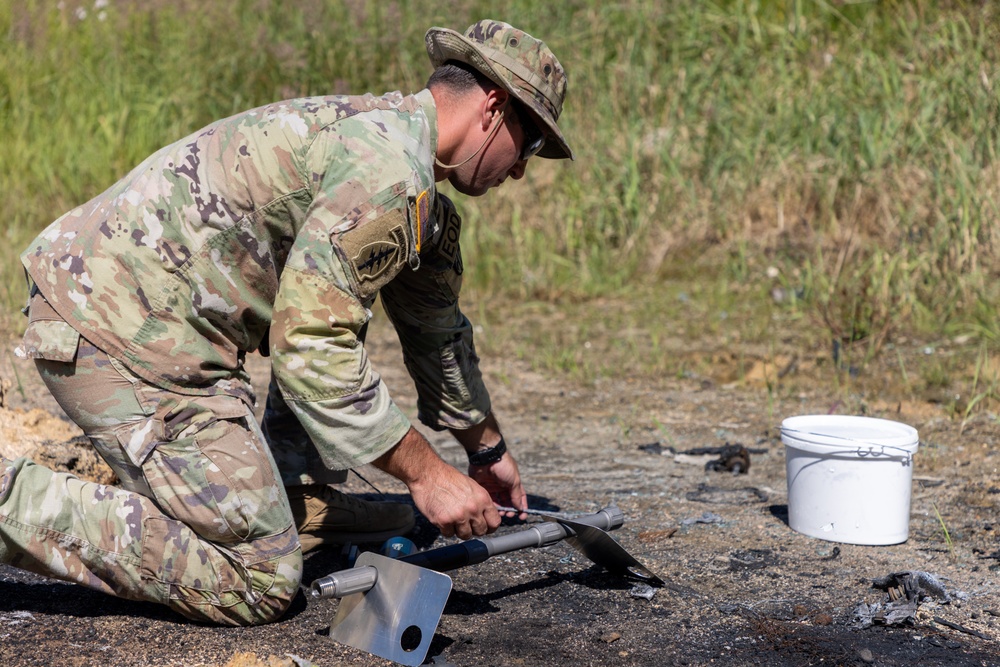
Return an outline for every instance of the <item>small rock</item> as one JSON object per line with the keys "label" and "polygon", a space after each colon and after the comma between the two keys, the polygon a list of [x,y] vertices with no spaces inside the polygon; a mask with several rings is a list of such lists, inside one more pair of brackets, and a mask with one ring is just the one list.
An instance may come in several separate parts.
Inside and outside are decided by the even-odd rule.
{"label": "small rock", "polygon": [[640,541],[648,543],[663,540],[671,537],[679,530],[675,527],[664,530],[652,530],[640,532],[637,537]]}
{"label": "small rock", "polygon": [[621,634],[617,632],[611,632],[601,636],[599,641],[609,644],[621,639]]}
{"label": "small rock", "polygon": [[864,663],[869,664],[874,663],[874,656],[871,650],[867,648],[861,648],[858,653],[859,657]]}
{"label": "small rock", "polygon": [[826,626],[832,624],[833,620],[832,616],[826,613],[820,613],[815,616],[812,621],[814,625],[821,626]]}
{"label": "small rock", "polygon": [[634,598],[642,598],[648,600],[652,600],[655,595],[655,589],[646,584],[635,584],[630,591],[630,596]]}

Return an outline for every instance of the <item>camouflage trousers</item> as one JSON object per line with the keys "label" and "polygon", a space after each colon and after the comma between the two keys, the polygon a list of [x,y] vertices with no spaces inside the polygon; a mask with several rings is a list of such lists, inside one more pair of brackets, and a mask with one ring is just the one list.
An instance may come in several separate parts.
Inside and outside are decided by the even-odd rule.
{"label": "camouflage trousers", "polygon": [[[187,397],[149,384],[84,339],[78,337],[71,361],[35,358],[41,377],[63,409],[83,430],[120,479],[119,487],[100,485],[46,469],[26,459],[0,459],[0,562],[130,599],[160,602],[191,619],[233,625],[263,624],[281,616],[298,591],[302,573],[302,556],[286,494],[268,444],[248,405],[229,395]],[[272,430],[289,441],[296,439],[294,426],[283,430],[280,417]],[[287,455],[287,460],[305,467],[308,454]]]}

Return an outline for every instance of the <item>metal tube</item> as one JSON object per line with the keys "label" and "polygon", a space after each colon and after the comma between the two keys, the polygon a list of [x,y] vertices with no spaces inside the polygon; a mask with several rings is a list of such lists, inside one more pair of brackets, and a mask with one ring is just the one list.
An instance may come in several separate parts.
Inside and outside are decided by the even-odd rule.
{"label": "metal tube", "polygon": [[429,550],[413,553],[396,560],[401,561],[439,572],[444,572],[468,565],[480,563],[486,560],[492,555],[481,539],[474,539]]}
{"label": "metal tube", "polygon": [[571,519],[574,522],[589,525],[600,529],[606,531],[614,530],[622,526],[624,522],[624,515],[620,508],[614,505],[603,508],[595,513]]}
{"label": "metal tube", "polygon": [[[492,556],[525,548],[545,546],[576,535],[572,529],[554,519],[547,522],[539,523],[515,532],[469,540],[459,543],[408,555],[398,560],[431,570],[442,572],[485,561]],[[369,566],[332,573],[313,582],[310,589],[310,595],[315,598],[343,597],[350,594],[370,590],[377,582],[377,569]],[[574,518],[573,522],[611,531],[621,526],[625,519],[619,507],[611,506],[592,514]]]}
{"label": "metal tube", "polygon": [[525,530],[506,534],[479,538],[485,545],[491,557],[500,554],[526,548],[535,548],[548,545],[572,535],[565,527],[557,523],[540,523]]}
{"label": "metal tube", "polygon": [[370,590],[377,583],[378,571],[374,566],[365,566],[336,572],[313,581],[310,588],[310,596],[316,599],[341,598],[351,594]]}

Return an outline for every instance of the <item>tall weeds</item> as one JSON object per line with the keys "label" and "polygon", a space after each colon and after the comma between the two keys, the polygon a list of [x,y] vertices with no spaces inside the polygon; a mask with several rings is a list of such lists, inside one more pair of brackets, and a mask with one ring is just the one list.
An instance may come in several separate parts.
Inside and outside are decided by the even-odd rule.
{"label": "tall weeds", "polygon": [[7,204],[0,298],[9,314],[24,300],[17,253],[48,221],[104,189],[154,149],[218,117],[280,98],[321,93],[420,89],[429,71],[421,37],[430,24],[462,28],[483,15],[503,18],[545,39],[565,63],[572,79],[563,122],[579,157],[575,164],[532,161],[526,179],[478,201],[458,197],[466,222],[464,246],[472,289],[546,299],[612,294],[633,285],[655,285],[678,275],[732,276],[729,264],[737,254],[742,284],[765,284],[767,267],[778,267],[801,291],[799,305],[840,338],[881,343],[898,326],[967,328],[977,336],[996,341],[997,268],[1000,17],[992,3],[942,3],[925,0],[846,3],[829,0],[717,0],[711,3],[653,0],[537,2],[364,2],[357,0],[182,2],[0,0],[0,186]]}

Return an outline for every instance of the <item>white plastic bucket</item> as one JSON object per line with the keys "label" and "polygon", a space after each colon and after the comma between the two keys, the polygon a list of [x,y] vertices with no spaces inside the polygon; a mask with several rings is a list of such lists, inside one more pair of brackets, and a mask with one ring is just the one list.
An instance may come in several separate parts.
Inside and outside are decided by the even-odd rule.
{"label": "white plastic bucket", "polygon": [[864,417],[835,415],[808,415],[786,418],[781,424],[781,437],[785,446],[789,524],[791,528],[806,535],[830,541],[862,545],[888,545],[906,542],[908,535],[912,474],[912,457],[918,448],[919,440],[917,431],[908,425],[888,420]]}

